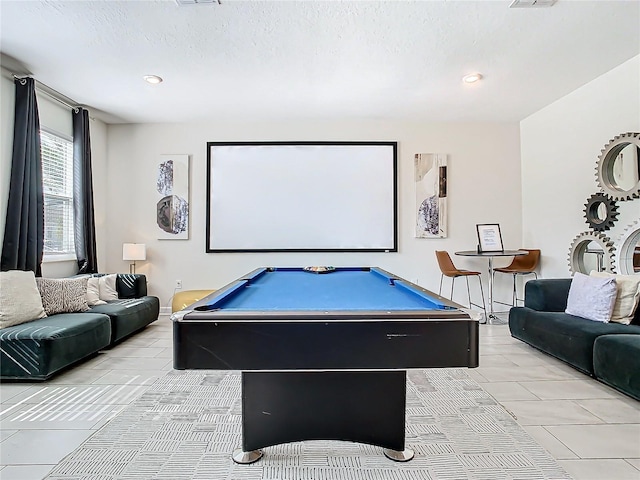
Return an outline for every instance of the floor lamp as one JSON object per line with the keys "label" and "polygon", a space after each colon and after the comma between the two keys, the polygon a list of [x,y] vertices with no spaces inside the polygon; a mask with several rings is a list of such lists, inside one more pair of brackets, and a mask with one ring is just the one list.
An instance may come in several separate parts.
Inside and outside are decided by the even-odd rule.
{"label": "floor lamp", "polygon": [[133,261],[130,264],[129,273],[135,274],[135,262],[139,260],[146,260],[146,244],[128,243],[123,243],[123,260],[128,261]]}

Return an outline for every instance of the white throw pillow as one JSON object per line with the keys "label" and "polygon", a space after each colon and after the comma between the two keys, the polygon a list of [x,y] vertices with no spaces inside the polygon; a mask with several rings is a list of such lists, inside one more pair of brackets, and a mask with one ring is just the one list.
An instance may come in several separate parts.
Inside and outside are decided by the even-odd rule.
{"label": "white throw pillow", "polygon": [[41,298],[36,283],[34,272],[30,271],[23,271],[11,270],[13,271],[0,272],[0,328],[5,328],[41,318],[46,317]]}
{"label": "white throw pillow", "polygon": [[106,304],[106,302],[100,299],[99,286],[99,277],[91,277],[88,279],[87,290],[87,305],[92,306]]}
{"label": "white throw pillow", "polygon": [[601,278],[615,278],[618,291],[611,318],[611,322],[614,322],[629,325],[633,319],[637,308],[640,302],[640,275],[620,275],[603,272],[592,271],[589,276]]}
{"label": "white throw pillow", "polygon": [[118,300],[118,296],[116,288],[116,280],[117,274],[111,274],[98,277],[99,281],[99,299],[105,301]]}
{"label": "white throw pillow", "polygon": [[592,277],[576,271],[572,280],[567,301],[566,313],[595,321],[606,323],[610,321],[617,294],[616,280],[613,278],[604,278]]}

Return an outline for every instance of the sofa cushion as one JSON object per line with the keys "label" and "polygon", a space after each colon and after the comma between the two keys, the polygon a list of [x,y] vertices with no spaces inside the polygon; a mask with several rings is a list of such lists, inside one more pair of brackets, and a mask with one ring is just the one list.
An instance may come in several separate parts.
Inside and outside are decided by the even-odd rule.
{"label": "sofa cushion", "polygon": [[640,302],[640,275],[620,275],[603,272],[591,271],[590,276],[602,278],[613,278],[616,280],[617,294],[611,318],[612,322],[622,323],[627,325],[631,323],[633,319]]}
{"label": "sofa cushion", "polygon": [[159,313],[159,298],[152,296],[144,296],[144,297],[132,299],[122,299],[111,301],[104,305],[98,305],[91,308],[91,312],[107,314],[110,317],[112,334],[111,342],[113,343],[157,320]]}
{"label": "sofa cushion", "polygon": [[566,308],[567,304],[568,293],[572,282],[572,278],[561,278],[559,279],[541,279],[528,281],[525,285],[525,306],[534,310],[553,312],[564,312]]}
{"label": "sofa cushion", "polygon": [[138,274],[128,274],[122,273],[117,275],[116,288],[118,292],[119,299],[136,298],[147,295],[146,275]]}
{"label": "sofa cushion", "polygon": [[553,356],[570,364],[576,368],[589,374],[593,374],[593,344],[598,336],[610,334],[623,334],[627,333],[640,334],[640,327],[633,325],[624,325],[616,323],[603,323],[591,321],[583,318],[560,312],[544,312],[536,311],[526,307],[515,307],[510,310],[509,317],[509,326],[512,336],[521,340]]}
{"label": "sofa cushion", "polygon": [[36,282],[34,272],[30,271],[24,271],[14,270],[12,271],[0,272],[0,328],[4,328],[45,317],[46,315]]}
{"label": "sofa cushion", "polygon": [[621,334],[619,335],[606,335],[598,337],[594,344],[594,375],[601,381],[640,401],[640,335]]}
{"label": "sofa cushion", "polygon": [[568,295],[566,313],[599,322],[609,322],[612,314],[618,291],[615,279],[610,277],[604,278],[588,276],[579,272],[575,272]]}
{"label": "sofa cushion", "polygon": [[59,314],[0,330],[0,374],[3,379],[30,379],[43,380],[65,367],[101,350],[109,345],[111,333],[110,321],[106,315],[92,313],[74,313],[70,314]]}
{"label": "sofa cushion", "polygon": [[36,278],[36,282],[38,287],[44,308],[47,315],[53,315],[59,313],[64,313],[83,312],[89,309],[86,298],[88,277],[80,277],[78,278]]}

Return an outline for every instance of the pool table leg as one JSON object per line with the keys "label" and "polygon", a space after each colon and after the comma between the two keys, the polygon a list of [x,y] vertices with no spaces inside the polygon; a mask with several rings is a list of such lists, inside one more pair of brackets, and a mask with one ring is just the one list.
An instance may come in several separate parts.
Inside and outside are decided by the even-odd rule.
{"label": "pool table leg", "polygon": [[385,456],[390,459],[399,462],[405,462],[409,461],[414,458],[414,454],[413,450],[409,449],[405,449],[401,451],[399,451],[388,449],[383,450]]}
{"label": "pool table leg", "polygon": [[233,459],[238,463],[253,463],[262,456],[261,448],[285,443],[309,440],[338,440],[358,442],[382,447],[386,456],[395,461],[410,461],[413,457],[413,452],[405,448],[406,376],[404,370],[387,371],[334,371],[242,372],[242,448],[234,452]]}
{"label": "pool table leg", "polygon": [[256,450],[245,452],[243,449],[239,448],[233,451],[232,457],[233,461],[239,464],[250,464],[255,462],[262,458],[263,454],[262,450]]}

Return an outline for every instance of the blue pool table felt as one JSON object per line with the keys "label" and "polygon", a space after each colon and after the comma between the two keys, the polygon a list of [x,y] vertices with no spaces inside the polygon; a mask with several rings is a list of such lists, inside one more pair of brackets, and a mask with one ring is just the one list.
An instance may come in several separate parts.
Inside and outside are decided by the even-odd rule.
{"label": "blue pool table felt", "polygon": [[272,271],[265,269],[241,281],[232,288],[211,299],[208,308],[221,309],[231,311],[285,311],[334,310],[375,311],[438,310],[451,309],[437,298],[430,295],[410,283],[387,274],[379,269],[338,268],[331,273],[317,274],[294,268],[279,268]]}

